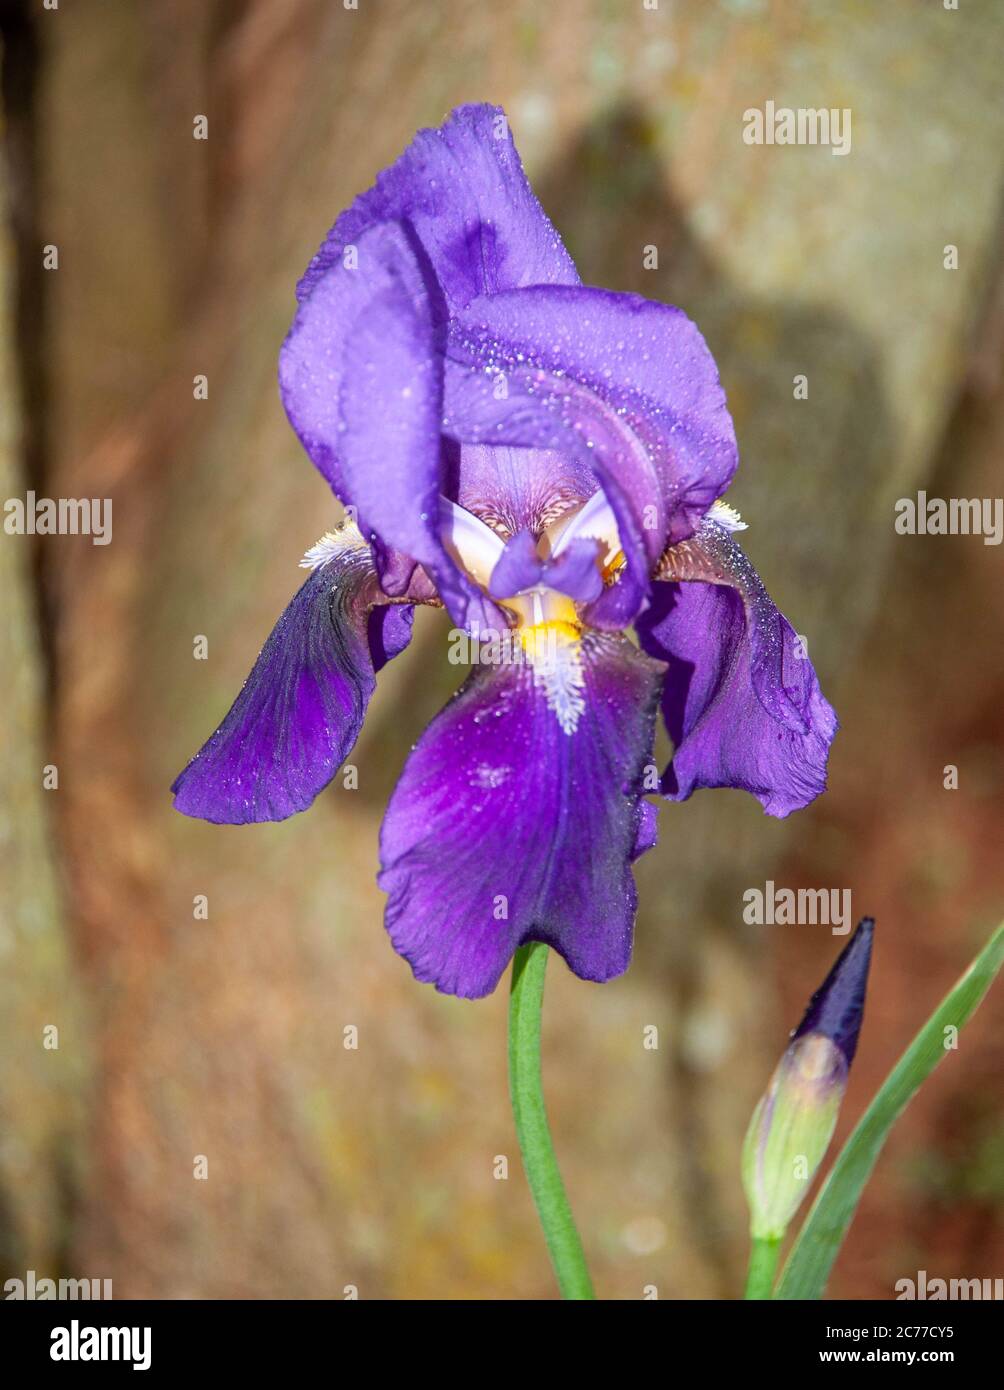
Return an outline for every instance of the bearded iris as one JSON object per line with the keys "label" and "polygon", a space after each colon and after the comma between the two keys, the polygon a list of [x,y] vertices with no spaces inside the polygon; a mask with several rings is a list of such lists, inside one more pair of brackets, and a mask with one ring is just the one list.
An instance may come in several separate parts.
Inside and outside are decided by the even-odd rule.
{"label": "bearded iris", "polygon": [[[178,810],[217,823],[277,821],[307,808],[335,774],[357,739],[378,670],[409,644],[414,604],[443,605],[459,630],[511,630],[526,660],[479,665],[414,746],[386,812],[379,843],[388,932],[418,979],[467,998],[491,993],[517,947],[534,940],[554,947],[581,978],[603,982],[628,966],[637,896],[630,863],[655,842],[655,808],[644,792],[682,801],[698,788],[744,787],[780,817],[819,795],[836,722],[805,653],[734,537],[742,523],[722,499],[738,464],[735,434],[713,359],[697,328],[678,308],[585,286],[528,184],[500,109],[461,107],[438,130],[426,130],[337,221],[298,285],[299,307],[280,356],[281,399],[307,453],[353,518],[307,552],[308,577],[278,622],[229,714],[174,784]],[[653,727],[660,705],[675,751],[652,787]]]}

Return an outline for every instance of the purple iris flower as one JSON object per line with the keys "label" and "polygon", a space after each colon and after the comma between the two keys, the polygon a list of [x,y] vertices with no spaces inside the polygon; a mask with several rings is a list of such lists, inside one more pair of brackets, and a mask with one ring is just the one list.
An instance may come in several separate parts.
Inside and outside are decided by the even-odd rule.
{"label": "purple iris flower", "polygon": [[[298,285],[299,308],[279,358],[282,402],[307,452],[351,517],[306,554],[309,576],[275,627],[227,718],[173,785],[180,812],[221,824],[280,820],[307,808],[336,773],[358,736],[378,669],[408,645],[414,603],[444,605],[458,631],[505,634],[496,663],[480,663],[413,748],[387,810],[379,840],[388,932],[418,979],[467,998],[491,993],[518,944],[535,939],[555,947],[579,977],[602,982],[627,969],[636,903],[631,861],[655,843],[655,809],[645,791],[682,801],[700,787],[744,787],[780,817],[820,794],[836,721],[797,638],[735,540],[739,517],[720,500],[738,466],[735,434],[713,359],[697,328],[678,308],[585,286],[528,184],[501,109],[483,105],[458,108],[440,129],[421,131],[398,161],[338,219]],[[676,751],[660,780],[652,768],[654,723],[659,703]],[[641,647],[624,635],[633,623]]]}

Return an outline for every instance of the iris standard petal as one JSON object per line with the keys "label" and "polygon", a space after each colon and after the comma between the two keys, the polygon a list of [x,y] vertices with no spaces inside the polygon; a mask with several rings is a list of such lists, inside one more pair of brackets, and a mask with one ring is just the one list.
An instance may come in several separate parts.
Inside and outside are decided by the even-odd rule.
{"label": "iris standard petal", "polygon": [[[432,314],[428,289],[415,250],[402,223],[388,223],[374,229],[354,247],[352,259],[336,265],[314,286],[314,294],[299,307],[279,356],[280,391],[287,414],[312,461],[343,501],[359,506],[346,479],[343,460],[342,388],[353,331],[372,304],[387,299],[402,306],[402,326],[409,341],[419,335],[431,356],[433,332],[428,325]],[[430,390],[414,398],[410,413],[431,407],[434,413],[440,387],[429,381]]]}
{"label": "iris standard petal", "polygon": [[636,622],[643,649],[669,664],[663,696],[663,715],[676,750],[663,778],[663,794],[674,800],[685,800],[696,788],[741,787],[756,796],[770,815],[783,816],[807,804],[825,789],[827,755],[837,727],[836,715],[821,693],[815,672],[794,629],[772,602],[754,568],[730,534],[716,523],[705,521],[694,538],[668,550],[657,574],[668,582],[655,583],[651,608]]}
{"label": "iris standard petal", "polygon": [[307,808],[332,778],[357,739],[379,667],[408,644],[411,607],[373,607],[385,603],[366,545],[358,538],[341,553],[313,571],[292,600],[268,638],[244,686],[221,725],[173,784],[176,808],[184,814],[216,823],[237,824],[281,820]]}
{"label": "iris standard petal", "polygon": [[410,963],[417,979],[448,993],[474,998],[491,993],[519,943],[539,939],[555,947],[580,977],[600,982],[621,973],[629,962],[636,894],[629,861],[654,841],[652,817],[643,814],[640,799],[643,769],[651,757],[654,716],[663,666],[645,656],[624,638],[592,633],[581,641],[582,712],[572,733],[563,730],[532,667],[520,664],[476,668],[463,687],[427,729],[410,756],[388,808],[381,833],[381,886],[389,895],[385,920],[394,946]]}
{"label": "iris standard petal", "polygon": [[464,444],[503,445],[548,449],[589,464],[616,514],[629,576],[604,594],[587,620],[603,626],[630,622],[647,588],[648,574],[667,544],[688,537],[730,481],[738,462],[735,434],[712,355],[697,328],[680,310],[635,296],[579,286],[538,286],[476,299],[451,321],[448,333],[444,431]]}
{"label": "iris standard petal", "polygon": [[579,282],[575,267],[529,185],[501,107],[480,104],[458,107],[440,128],[420,130],[398,161],[380,174],[374,187],[359,197],[338,219],[299,283],[298,296],[305,299],[332,267],[342,262],[346,248],[355,244],[373,226],[386,221],[407,221],[424,253],[450,312],[479,295],[530,284]]}
{"label": "iris standard petal", "polygon": [[361,532],[371,541],[385,591],[395,596],[405,592],[417,562],[429,572],[456,621],[463,625],[473,617],[486,624],[498,616],[444,550],[440,535],[439,510],[442,476],[440,429],[442,366],[429,296],[407,229],[390,223],[376,227],[360,239],[352,267],[333,265],[300,308],[280,355],[280,381],[284,406],[308,454],[344,503],[354,506]]}

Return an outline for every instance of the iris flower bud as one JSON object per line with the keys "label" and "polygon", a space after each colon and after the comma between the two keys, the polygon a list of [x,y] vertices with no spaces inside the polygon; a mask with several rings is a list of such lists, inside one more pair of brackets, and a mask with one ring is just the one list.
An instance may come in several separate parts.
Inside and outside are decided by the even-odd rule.
{"label": "iris flower bud", "polygon": [[864,919],[812,999],[753,1114],[744,1142],[742,1160],[743,1183],[751,1213],[751,1234],[755,1239],[780,1240],[820,1166],[833,1133],[861,1027],[873,936],[873,919]]}

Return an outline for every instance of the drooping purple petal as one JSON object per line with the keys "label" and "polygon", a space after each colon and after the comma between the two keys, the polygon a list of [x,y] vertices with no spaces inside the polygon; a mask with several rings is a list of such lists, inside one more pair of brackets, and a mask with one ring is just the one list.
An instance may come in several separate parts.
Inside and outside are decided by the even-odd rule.
{"label": "drooping purple petal", "polygon": [[531,284],[578,283],[576,269],[528,183],[502,108],[483,104],[458,107],[440,128],[420,130],[398,161],[380,174],[374,187],[360,197],[339,217],[299,283],[298,296],[304,300],[333,266],[341,265],[346,247],[356,244],[372,226],[389,221],[406,221],[423,251],[451,313],[477,296]]}
{"label": "drooping purple petal", "polygon": [[874,931],[874,919],[864,917],[822,984],[812,997],[802,1020],[791,1036],[793,1041],[810,1034],[825,1036],[842,1052],[849,1069],[855,1054],[863,1018]]}
{"label": "drooping purple petal", "polygon": [[280,355],[280,379],[284,406],[310,457],[344,502],[355,507],[361,532],[372,542],[384,589],[391,595],[404,594],[417,561],[434,577],[441,596],[458,623],[496,620],[497,614],[446,554],[439,533],[439,499],[442,487],[441,428],[442,366],[432,309],[423,274],[405,228],[389,222],[374,228],[360,238],[352,267],[334,265],[301,306]]}
{"label": "drooping purple petal", "polygon": [[[374,608],[385,603],[366,546],[359,542],[311,573],[274,627],[238,697],[218,729],[174,782],[175,807],[184,814],[216,823],[235,824],[281,820],[307,808],[330,781],[357,739],[375,682],[375,671],[408,644],[411,608]],[[386,614],[382,622],[373,620],[376,613]]]}
{"label": "drooping purple petal", "polygon": [[676,750],[663,778],[663,793],[672,800],[684,800],[700,787],[738,787],[752,792],[770,815],[783,816],[807,804],[824,790],[826,761],[838,721],[822,694],[814,670],[793,628],[773,604],[760,579],[738,544],[722,527],[709,520],[691,540],[668,549],[659,573],[668,582],[656,584],[651,608],[636,623],[643,649],[669,664],[663,698],[663,714]]}
{"label": "drooping purple petal", "polygon": [[639,858],[658,843],[658,807],[651,802],[642,800],[640,804],[640,814],[636,837],[631,857],[633,861]]}
{"label": "drooping purple petal", "polygon": [[388,662],[398,655],[409,645],[412,634],[415,608],[410,604],[397,604],[377,605],[370,610],[368,621],[368,640],[375,672],[379,672]]}
{"label": "drooping purple petal", "polygon": [[633,618],[647,589],[648,574],[667,544],[687,537],[728,484],[738,463],[735,435],[713,359],[699,331],[680,310],[630,295],[589,288],[551,285],[502,293],[474,300],[450,322],[447,346],[444,432],[464,444],[544,449],[592,468],[616,516],[627,563],[627,575],[603,594],[587,617],[592,624],[622,626]]}
{"label": "drooping purple petal", "polygon": [[654,841],[652,820],[639,805],[642,770],[651,755],[654,715],[662,669],[622,638],[593,633],[581,645],[584,708],[573,733],[565,733],[531,667],[517,664],[478,668],[423,735],[408,760],[387,811],[381,835],[381,885],[389,896],[385,920],[394,946],[409,961],[418,980],[434,982],[439,990],[472,998],[491,993],[518,944],[535,938],[553,945],[580,977],[601,982],[624,971],[629,961],[636,895],[629,861]]}

